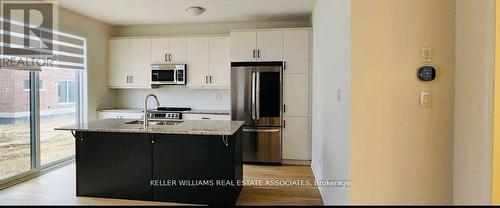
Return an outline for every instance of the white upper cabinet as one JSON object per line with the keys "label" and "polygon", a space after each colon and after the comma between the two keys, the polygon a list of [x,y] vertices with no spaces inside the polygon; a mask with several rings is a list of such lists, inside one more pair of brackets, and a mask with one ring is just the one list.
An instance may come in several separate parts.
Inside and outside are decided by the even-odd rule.
{"label": "white upper cabinet", "polygon": [[152,42],[151,55],[151,60],[152,64],[182,64],[186,62],[186,38],[155,38],[150,42]]}
{"label": "white upper cabinet", "polygon": [[230,87],[230,70],[231,66],[230,61],[230,37],[210,37],[209,40],[209,54],[210,58],[209,59],[209,67],[211,79],[210,81],[210,85],[216,87]]}
{"label": "white upper cabinet", "polygon": [[285,62],[285,68],[284,73],[309,73],[310,59],[310,30],[302,29],[298,29],[296,30],[285,30],[283,33],[283,58]]}
{"label": "white upper cabinet", "polygon": [[188,87],[201,87],[205,86],[208,82],[209,60],[209,39],[204,37],[196,37],[194,38],[188,38],[187,41],[187,83]]}
{"label": "white upper cabinet", "polygon": [[130,75],[131,77],[129,81],[133,87],[146,88],[151,88],[150,70],[151,48],[151,39],[134,39],[130,41],[130,56],[131,54],[130,63],[131,70]]}
{"label": "white upper cabinet", "polygon": [[192,38],[188,38],[187,43],[187,68],[188,78],[187,76],[188,87],[195,88],[228,88],[229,86],[230,79],[229,42],[229,37],[194,37]]}
{"label": "white upper cabinet", "polygon": [[149,39],[115,39],[109,41],[109,62],[108,85],[109,87],[118,89],[123,88],[150,88],[149,73],[150,73],[149,69],[151,56],[150,57],[151,47],[151,43]]}
{"label": "white upper cabinet", "polygon": [[244,31],[242,32],[236,31],[231,33],[231,41],[230,43],[231,47],[230,51],[231,61],[237,62],[238,61],[244,61],[255,60],[256,56],[256,50],[257,42],[256,32],[254,31]]}
{"label": "white upper cabinet", "polygon": [[233,31],[231,34],[231,61],[235,62],[242,61],[281,61],[283,58],[283,33],[281,29],[274,30],[267,30],[245,31]]}
{"label": "white upper cabinet", "polygon": [[170,57],[169,59],[170,63],[177,64],[182,64],[186,63],[186,38],[170,38],[169,41],[169,51]]}
{"label": "white upper cabinet", "polygon": [[257,45],[256,49],[257,51],[256,59],[262,61],[279,61],[283,60],[282,54],[283,48],[283,32],[280,30],[273,30],[269,31],[257,31]]}
{"label": "white upper cabinet", "polygon": [[109,48],[108,63],[109,63],[108,68],[108,86],[112,88],[125,86],[129,83],[130,62],[129,64],[130,56],[130,40],[110,40],[108,43]]}
{"label": "white upper cabinet", "polygon": [[169,63],[169,52],[170,54],[169,47],[169,39],[167,38],[157,38],[151,40],[152,44],[151,57],[151,64],[164,64]]}

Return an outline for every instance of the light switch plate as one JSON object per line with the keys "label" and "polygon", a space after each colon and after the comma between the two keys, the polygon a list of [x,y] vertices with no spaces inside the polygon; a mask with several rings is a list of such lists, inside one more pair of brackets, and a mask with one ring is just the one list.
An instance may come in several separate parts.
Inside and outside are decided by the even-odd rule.
{"label": "light switch plate", "polygon": [[337,102],[342,102],[343,100],[343,90],[341,89],[337,89]]}
{"label": "light switch plate", "polygon": [[421,48],[421,62],[424,64],[428,64],[432,63],[432,48],[430,47],[425,47]]}
{"label": "light switch plate", "polygon": [[420,96],[420,108],[428,108],[432,107],[432,92],[428,91],[421,91]]}

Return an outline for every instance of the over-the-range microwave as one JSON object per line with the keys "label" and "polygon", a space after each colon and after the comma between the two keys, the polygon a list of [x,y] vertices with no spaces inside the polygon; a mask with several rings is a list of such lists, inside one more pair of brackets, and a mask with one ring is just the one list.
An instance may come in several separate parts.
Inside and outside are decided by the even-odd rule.
{"label": "over-the-range microwave", "polygon": [[186,64],[154,64],[156,65],[151,65],[151,84],[154,85],[185,85],[186,83]]}

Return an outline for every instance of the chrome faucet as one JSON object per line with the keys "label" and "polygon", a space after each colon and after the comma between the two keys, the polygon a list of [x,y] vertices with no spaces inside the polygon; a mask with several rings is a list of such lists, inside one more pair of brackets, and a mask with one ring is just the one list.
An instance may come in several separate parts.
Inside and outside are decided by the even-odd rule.
{"label": "chrome faucet", "polygon": [[149,116],[148,105],[148,101],[149,97],[153,97],[156,101],[157,109],[160,105],[158,98],[154,94],[150,94],[145,97],[144,105],[143,120],[144,128],[146,129],[149,125]]}

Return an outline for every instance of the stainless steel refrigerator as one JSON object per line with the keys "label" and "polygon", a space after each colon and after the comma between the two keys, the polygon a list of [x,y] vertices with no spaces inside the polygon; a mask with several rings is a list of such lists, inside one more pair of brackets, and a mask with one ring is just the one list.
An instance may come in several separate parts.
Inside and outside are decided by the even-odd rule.
{"label": "stainless steel refrigerator", "polygon": [[283,121],[282,117],[283,97],[283,62],[233,62],[231,66],[231,112],[232,120],[238,120],[245,121],[243,128],[243,161],[249,163],[276,163],[280,164],[282,161],[282,127]]}

